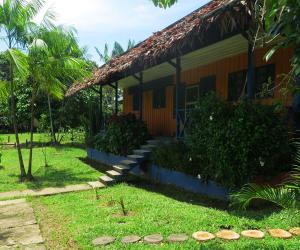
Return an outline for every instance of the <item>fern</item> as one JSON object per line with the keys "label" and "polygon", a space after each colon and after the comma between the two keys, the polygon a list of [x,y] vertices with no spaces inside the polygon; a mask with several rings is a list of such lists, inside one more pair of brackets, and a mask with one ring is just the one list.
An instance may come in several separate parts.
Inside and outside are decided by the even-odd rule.
{"label": "fern", "polygon": [[242,209],[246,209],[250,205],[251,201],[256,199],[260,199],[268,201],[273,203],[285,209],[288,208],[294,208],[296,205],[296,194],[290,189],[285,186],[280,187],[260,186],[256,184],[248,184],[242,188],[241,191],[235,194],[231,195],[231,205],[238,208]]}

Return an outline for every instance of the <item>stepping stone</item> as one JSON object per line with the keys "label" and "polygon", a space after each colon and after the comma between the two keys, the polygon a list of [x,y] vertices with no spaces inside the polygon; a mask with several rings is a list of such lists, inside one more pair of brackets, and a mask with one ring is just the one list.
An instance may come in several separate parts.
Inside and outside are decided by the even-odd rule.
{"label": "stepping stone", "polygon": [[158,146],[154,145],[142,145],[141,148],[143,150],[147,150],[151,151]]}
{"label": "stepping stone", "polygon": [[109,170],[111,171],[106,171],[106,174],[110,177],[114,179],[118,179],[118,180],[122,178],[124,176],[122,174],[114,170]]}
{"label": "stepping stone", "polygon": [[140,163],[145,160],[145,157],[140,155],[128,155],[127,158],[129,158],[129,159],[138,163]]}
{"label": "stepping stone", "polygon": [[297,236],[300,236],[300,228],[298,227],[294,228],[293,228],[289,230],[290,233]]}
{"label": "stepping stone", "polygon": [[137,150],[133,150],[133,153],[136,155],[141,155],[147,158],[151,155],[151,151],[149,150],[143,150],[139,149]]}
{"label": "stepping stone", "polygon": [[130,167],[128,168],[132,168],[138,165],[139,164],[135,161],[129,160],[123,160],[119,163],[121,164]]}
{"label": "stepping stone", "polygon": [[168,237],[168,241],[171,242],[175,243],[178,242],[183,242],[188,240],[188,236],[184,234],[172,234]]}
{"label": "stepping stone", "polygon": [[101,176],[99,180],[101,180],[99,181],[106,185],[111,185],[115,183],[115,180],[106,175],[102,176]]}
{"label": "stepping stone", "polygon": [[132,236],[127,236],[121,239],[121,243],[126,244],[139,242],[141,239],[141,237],[134,235],[130,235]]}
{"label": "stepping stone", "polygon": [[201,242],[204,241],[208,241],[214,239],[215,237],[214,235],[208,232],[203,231],[200,231],[193,233],[192,237],[196,240]]}
{"label": "stepping stone", "polygon": [[222,230],[218,232],[217,231],[216,235],[218,238],[226,240],[238,240],[240,237],[241,236],[237,233],[233,231],[229,230]]}
{"label": "stepping stone", "polygon": [[145,236],[144,239],[145,242],[151,244],[158,244],[162,242],[163,240],[163,236],[160,234],[152,234],[154,235]]}
{"label": "stepping stone", "polygon": [[149,140],[148,139],[147,144],[151,145],[155,145],[156,146],[161,143],[160,141],[156,140]]}
{"label": "stepping stone", "polygon": [[269,232],[269,234],[273,237],[275,238],[288,239],[292,237],[292,234],[289,232],[285,230],[281,229],[271,229],[267,231]]}
{"label": "stepping stone", "polygon": [[94,181],[96,182],[88,182],[88,186],[89,185],[94,189],[106,187],[103,185],[104,184],[98,181]]}
{"label": "stepping stone", "polygon": [[114,170],[122,174],[127,173],[131,170],[130,169],[128,166],[120,165],[114,165],[113,168]]}
{"label": "stepping stone", "polygon": [[111,236],[103,236],[98,238],[94,240],[93,240],[92,244],[95,246],[105,246],[112,243],[116,240],[116,238]]}
{"label": "stepping stone", "polygon": [[257,239],[263,239],[265,235],[262,231],[258,230],[246,230],[242,232],[241,231],[241,235],[245,237]]}

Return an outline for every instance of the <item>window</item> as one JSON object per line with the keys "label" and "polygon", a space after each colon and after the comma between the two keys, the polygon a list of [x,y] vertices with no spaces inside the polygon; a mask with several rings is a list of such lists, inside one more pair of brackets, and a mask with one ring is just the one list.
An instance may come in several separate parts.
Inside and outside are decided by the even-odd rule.
{"label": "window", "polygon": [[199,91],[199,95],[200,97],[203,96],[212,91],[215,91],[216,89],[216,77],[215,75],[211,75],[211,76],[204,77],[200,79]]}
{"label": "window", "polygon": [[275,77],[275,66],[274,64],[270,64],[268,65],[256,68],[255,73],[255,90],[256,96],[257,98],[261,98],[272,97],[274,92],[269,89],[273,89],[274,85]]}
{"label": "window", "polygon": [[197,85],[194,86],[186,87],[186,105],[192,105],[196,103],[199,99],[199,86]]}
{"label": "window", "polygon": [[139,111],[140,109],[140,98],[139,93],[135,93],[134,95],[133,93],[133,111]]}
{"label": "window", "polygon": [[165,108],[166,106],[166,89],[164,88],[160,88],[158,89],[154,89],[153,92],[153,107],[154,109]]}
{"label": "window", "polygon": [[216,87],[216,76],[212,75],[213,76],[209,76],[201,78],[199,84],[186,87],[186,94],[185,98],[186,106],[187,109],[191,109],[194,108],[195,104],[198,102],[199,98],[212,91],[215,91]]}
{"label": "window", "polygon": [[[255,94],[256,98],[261,98],[272,97],[273,93],[269,90],[274,87],[275,75],[275,65],[273,64],[255,68]],[[244,94],[248,93],[247,92],[246,80],[247,78],[247,70],[235,72],[229,74],[228,81],[228,101],[237,101],[242,95],[244,90]]]}
{"label": "window", "polygon": [[236,101],[241,97],[244,90],[246,91],[246,86],[247,72],[245,69],[244,71],[234,72],[229,74],[228,83],[228,100],[231,101]]}

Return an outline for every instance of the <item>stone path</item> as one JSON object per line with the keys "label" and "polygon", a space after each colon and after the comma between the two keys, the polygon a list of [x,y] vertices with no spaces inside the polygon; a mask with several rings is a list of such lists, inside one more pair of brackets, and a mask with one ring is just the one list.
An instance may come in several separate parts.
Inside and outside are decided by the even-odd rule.
{"label": "stone path", "polygon": [[70,186],[60,187],[53,187],[36,190],[29,189],[21,191],[12,191],[8,192],[0,193],[0,199],[7,199],[24,197],[29,196],[34,196],[32,197],[41,196],[46,196],[65,193],[73,192],[90,190],[96,188],[101,188],[105,186],[100,182],[96,181],[97,182],[90,182],[86,184],[68,185]]}
{"label": "stone path", "polygon": [[[231,230],[222,230],[214,234],[204,231],[199,231],[192,234],[192,238],[197,241],[202,242],[213,240],[217,237],[218,238],[227,241],[239,240],[241,235]],[[165,240],[161,234],[154,234],[152,235],[145,236],[143,240],[141,240],[141,237],[136,235],[126,236],[121,239],[121,243],[126,244],[133,243],[142,242],[150,244],[160,244]],[[268,231],[270,236],[274,238],[290,239],[294,236],[300,236],[300,228],[296,227],[289,230],[291,232],[281,229],[269,229]],[[254,240],[264,239],[265,235],[263,231],[257,230],[246,230],[240,233],[244,237],[251,238]],[[114,236],[101,236],[93,241],[92,244],[95,246],[103,246],[111,244],[117,240]],[[181,243],[186,241],[190,238],[185,234],[171,234],[167,239],[169,243]]]}
{"label": "stone path", "polygon": [[44,241],[41,235],[39,226],[36,221],[33,212],[31,205],[24,199],[20,199],[18,200],[4,201],[0,202],[0,250],[8,249],[45,250]]}

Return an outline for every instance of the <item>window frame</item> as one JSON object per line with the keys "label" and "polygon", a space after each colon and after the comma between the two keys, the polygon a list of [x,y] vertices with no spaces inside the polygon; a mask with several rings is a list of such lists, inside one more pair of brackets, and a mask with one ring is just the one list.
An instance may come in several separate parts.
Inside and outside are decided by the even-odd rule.
{"label": "window frame", "polygon": [[[157,88],[153,89],[152,94],[152,108],[155,109],[161,109],[166,108],[166,87],[160,87],[162,88]],[[159,92],[159,96],[158,94]]]}

